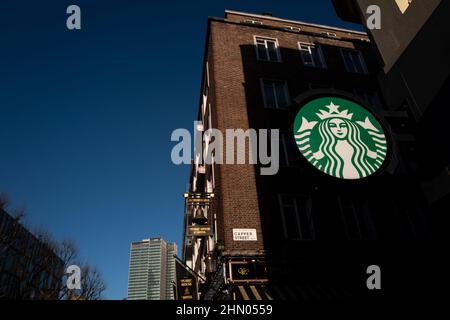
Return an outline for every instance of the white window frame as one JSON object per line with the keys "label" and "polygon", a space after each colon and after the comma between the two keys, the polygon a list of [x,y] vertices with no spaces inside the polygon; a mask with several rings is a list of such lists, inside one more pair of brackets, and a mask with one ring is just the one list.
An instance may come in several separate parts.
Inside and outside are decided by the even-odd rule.
{"label": "white window frame", "polygon": [[[263,99],[263,101],[265,109],[280,110],[289,110],[289,107],[291,103],[288,87],[287,82],[286,80],[277,79],[269,78],[260,78],[260,86]],[[278,104],[278,100],[276,95],[275,94],[276,103],[276,107],[274,108],[268,106],[266,100],[265,92],[264,81],[283,82],[283,89],[287,103],[287,107],[280,107]]]}
{"label": "white window frame", "polygon": [[[206,159],[209,149],[210,142],[210,138],[211,138],[209,134],[205,134],[208,129],[212,129],[211,116],[211,103],[209,103],[207,109],[206,107],[205,112],[203,116],[203,123],[204,139],[203,155],[203,159]],[[208,118],[205,117],[207,116]]]}
{"label": "white window frame", "polygon": [[[300,52],[303,65],[311,67],[323,69],[327,69],[327,65],[323,54],[322,47],[322,46],[317,44],[304,42],[298,42],[298,48]],[[311,48],[314,47],[318,49],[319,57],[320,60],[322,64],[322,66],[317,66],[313,58]],[[312,63],[304,61],[303,52],[307,52],[310,54]],[[307,46],[308,50],[303,49],[302,46]]]}
{"label": "white window frame", "polygon": [[[258,61],[273,62],[281,63],[282,61],[281,54],[279,48],[279,43],[277,38],[273,38],[269,37],[254,35],[254,43],[256,55]],[[267,57],[270,58],[267,43],[266,41],[271,41],[275,42],[276,52],[277,56],[277,60],[265,60],[260,58],[258,51],[258,45],[257,40],[260,39],[265,41],[265,48],[267,53]]]}
{"label": "white window frame", "polygon": [[[348,72],[360,74],[368,74],[368,72],[367,65],[366,65],[364,57],[361,51],[356,49],[348,48],[340,48],[341,56],[343,60],[346,71]],[[358,57],[363,68],[363,72],[359,72],[354,70],[350,70],[349,66],[347,64],[345,57],[345,52],[354,52],[358,53]],[[354,60],[353,62],[352,60],[353,66],[355,66]]]}
{"label": "white window frame", "polygon": [[208,115],[208,129],[212,129],[213,128],[212,125],[212,116],[211,103],[209,103],[208,106],[209,107],[208,110],[209,108],[208,112],[209,110]]}
{"label": "white window frame", "polygon": [[203,85],[202,98],[202,116],[203,118],[206,111],[207,104],[209,92],[209,80],[207,84],[205,81]]}
{"label": "white window frame", "polygon": [[209,68],[209,64],[207,60],[206,62],[206,72],[207,86],[210,87],[210,83]]}

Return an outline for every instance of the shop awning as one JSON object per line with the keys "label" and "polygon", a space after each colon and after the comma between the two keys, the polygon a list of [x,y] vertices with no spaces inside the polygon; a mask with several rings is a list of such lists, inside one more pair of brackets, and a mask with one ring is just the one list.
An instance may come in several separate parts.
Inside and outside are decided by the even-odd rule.
{"label": "shop awning", "polygon": [[341,300],[349,298],[351,295],[346,290],[342,289],[315,287],[285,284],[264,284],[235,284],[233,291],[233,300],[292,300],[311,301],[334,300]]}
{"label": "shop awning", "polygon": [[233,291],[233,299],[236,300],[273,300],[272,296],[267,288],[265,284],[246,284],[244,285],[236,285]]}

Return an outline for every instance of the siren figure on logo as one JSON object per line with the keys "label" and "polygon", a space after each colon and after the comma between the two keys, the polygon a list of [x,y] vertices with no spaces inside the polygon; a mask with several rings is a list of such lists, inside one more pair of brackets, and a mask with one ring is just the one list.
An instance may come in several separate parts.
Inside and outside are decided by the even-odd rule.
{"label": "siren figure on logo", "polygon": [[[303,114],[299,114],[302,118],[297,121],[299,128],[294,128],[295,136],[298,147],[307,160],[320,170],[335,177],[347,179],[359,179],[370,175],[380,168],[386,156],[386,140],[383,132],[372,123],[366,110],[358,106],[351,114],[347,110],[339,111],[340,106],[331,102],[321,108],[328,108],[328,111],[317,108],[314,117],[318,121],[308,121]],[[356,112],[363,121],[356,121],[353,117]]]}

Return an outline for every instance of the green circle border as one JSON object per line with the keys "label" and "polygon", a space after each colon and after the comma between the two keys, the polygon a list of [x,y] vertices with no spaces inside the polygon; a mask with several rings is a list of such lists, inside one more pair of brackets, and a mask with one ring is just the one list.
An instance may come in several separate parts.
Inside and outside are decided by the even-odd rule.
{"label": "green circle border", "polygon": [[301,113],[313,103],[317,102],[317,100],[324,99],[336,101],[342,101],[355,107],[361,109],[370,115],[369,119],[371,120],[372,124],[384,134],[386,142],[386,154],[380,167],[374,172],[364,177],[356,179],[347,179],[334,176],[327,173],[318,168],[304,156],[302,151],[296,146],[298,151],[306,162],[318,172],[322,175],[340,181],[348,181],[352,182],[361,181],[381,175],[386,170],[386,166],[391,162],[392,156],[392,136],[386,121],[376,114],[372,107],[358,97],[347,92],[331,89],[332,90],[315,89],[299,96],[294,100],[297,107],[292,115],[294,119],[291,126],[291,130],[295,142],[296,125],[301,121]]}

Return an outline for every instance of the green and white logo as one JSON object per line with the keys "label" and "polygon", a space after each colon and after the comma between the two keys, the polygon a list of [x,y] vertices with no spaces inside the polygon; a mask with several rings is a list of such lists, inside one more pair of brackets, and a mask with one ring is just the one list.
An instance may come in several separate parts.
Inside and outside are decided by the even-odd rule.
{"label": "green and white logo", "polygon": [[305,158],[318,169],[327,174],[336,177],[346,179],[358,179],[366,177],[377,171],[383,163],[386,157],[387,147],[386,138],[382,127],[372,114],[360,105],[347,99],[335,97],[323,97],[311,101],[301,108],[295,119],[293,131],[298,148]]}

